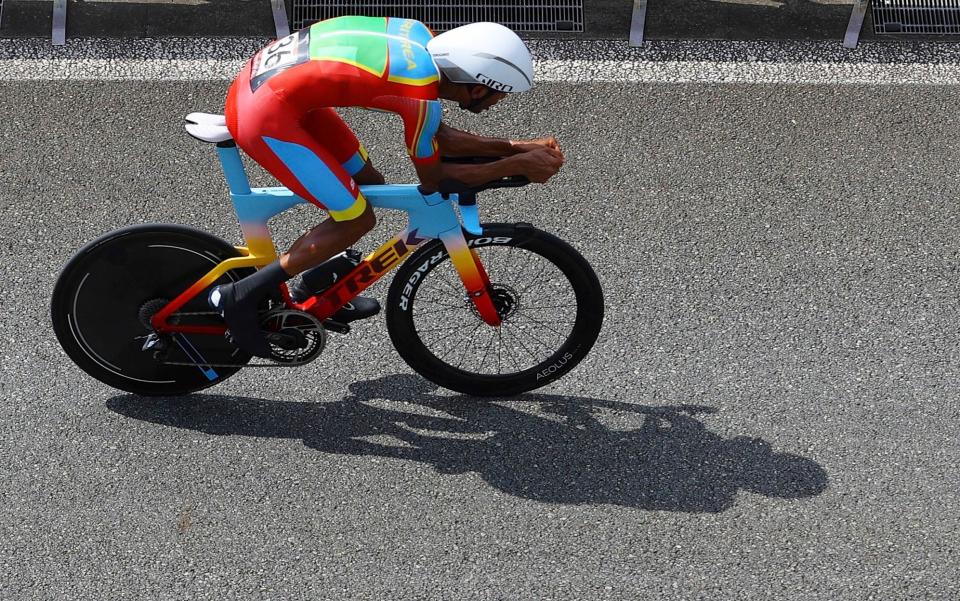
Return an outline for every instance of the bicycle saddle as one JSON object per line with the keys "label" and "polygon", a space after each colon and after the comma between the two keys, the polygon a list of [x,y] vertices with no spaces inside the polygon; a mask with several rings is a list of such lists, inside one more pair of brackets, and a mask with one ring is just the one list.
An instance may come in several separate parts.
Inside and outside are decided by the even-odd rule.
{"label": "bicycle saddle", "polygon": [[226,125],[225,117],[221,115],[197,112],[186,115],[187,124],[185,126],[187,131],[192,137],[205,142],[217,143],[226,141],[232,138]]}

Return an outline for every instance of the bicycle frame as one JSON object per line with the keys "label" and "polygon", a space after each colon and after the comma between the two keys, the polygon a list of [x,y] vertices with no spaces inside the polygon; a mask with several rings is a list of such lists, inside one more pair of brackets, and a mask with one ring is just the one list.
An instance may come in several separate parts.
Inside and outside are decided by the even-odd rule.
{"label": "bicycle frame", "polygon": [[[367,257],[354,269],[329,289],[300,303],[292,300],[285,284],[280,287],[287,307],[308,312],[322,321],[327,319],[352,299],[398,265],[423,242],[437,238],[442,241],[465,287],[465,293],[472,301],[483,320],[491,326],[500,326],[500,319],[489,293],[490,282],[476,252],[469,247],[463,233],[461,220],[453,206],[458,195],[422,194],[417,184],[360,186],[361,193],[373,207],[399,210],[408,213],[408,227]],[[269,219],[297,205],[309,202],[284,187],[276,187],[251,189],[238,149],[233,142],[217,143],[217,152],[230,189],[231,197],[247,246],[237,248],[243,256],[222,261],[152,317],[152,324],[157,332],[221,335],[227,330],[225,326],[172,324],[167,320],[178,310],[230,270],[268,265],[278,257],[268,226]]]}

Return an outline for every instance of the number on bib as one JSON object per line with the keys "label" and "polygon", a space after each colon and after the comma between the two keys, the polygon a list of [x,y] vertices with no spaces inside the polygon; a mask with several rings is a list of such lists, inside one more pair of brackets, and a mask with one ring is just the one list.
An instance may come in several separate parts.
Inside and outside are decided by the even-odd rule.
{"label": "number on bib", "polygon": [[258,65],[253,77],[259,76],[269,71],[290,66],[296,63],[298,51],[297,39],[299,31],[276,41],[264,49],[261,53]]}
{"label": "number on bib", "polygon": [[308,61],[310,57],[309,50],[310,35],[308,29],[304,29],[276,41],[265,48],[255,57],[250,83],[252,91],[256,91],[266,80],[290,67]]}

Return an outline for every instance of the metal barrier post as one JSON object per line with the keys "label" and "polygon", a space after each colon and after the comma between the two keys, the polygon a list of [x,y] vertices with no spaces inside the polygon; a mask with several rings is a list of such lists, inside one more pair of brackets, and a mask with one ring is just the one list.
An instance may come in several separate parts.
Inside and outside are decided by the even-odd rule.
{"label": "metal barrier post", "polygon": [[277,39],[281,39],[291,34],[286,10],[285,0],[271,0],[273,16],[275,24]]}
{"label": "metal barrier post", "polygon": [[641,46],[643,43],[645,23],[645,15],[647,8],[647,0],[634,0],[633,10],[629,38],[629,46]]}
{"label": "metal barrier post", "polygon": [[845,35],[843,45],[845,48],[852,49],[856,48],[864,19],[870,0],[856,0],[851,15]]}
{"label": "metal barrier post", "polygon": [[53,20],[52,45],[65,45],[65,40],[66,4],[66,0],[54,0],[53,9]]}

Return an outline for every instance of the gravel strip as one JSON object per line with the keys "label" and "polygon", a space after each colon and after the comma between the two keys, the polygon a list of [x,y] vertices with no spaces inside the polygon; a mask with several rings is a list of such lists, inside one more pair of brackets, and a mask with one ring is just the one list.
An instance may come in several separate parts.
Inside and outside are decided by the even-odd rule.
{"label": "gravel strip", "polygon": [[[950,85],[960,83],[960,46],[933,42],[865,43],[850,51],[833,42],[770,42],[670,41],[652,42],[634,49],[624,41],[528,40],[536,61],[537,79],[542,82],[723,83]],[[100,39],[70,40],[64,47],[52,47],[47,40],[0,40],[0,80],[208,80],[231,79],[246,59],[269,41],[265,38],[161,38],[128,40]]]}

